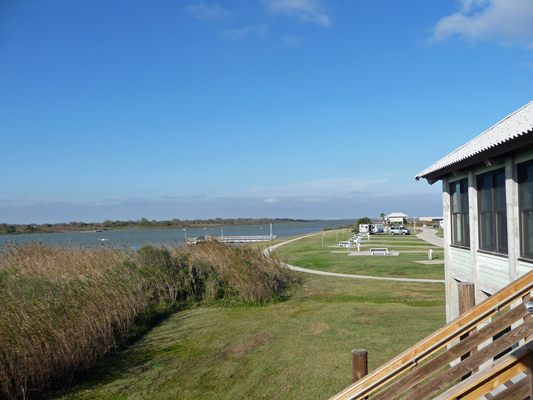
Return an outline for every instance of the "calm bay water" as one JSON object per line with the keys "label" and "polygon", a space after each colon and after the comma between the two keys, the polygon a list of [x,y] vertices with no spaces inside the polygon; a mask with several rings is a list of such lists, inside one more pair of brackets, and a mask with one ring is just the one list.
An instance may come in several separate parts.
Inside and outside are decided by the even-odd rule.
{"label": "calm bay water", "polygon": [[[23,243],[28,241],[66,245],[71,244],[75,245],[94,246],[102,244],[137,248],[146,244],[157,243],[184,243],[185,232],[180,228],[178,229],[119,230],[96,232],[84,232],[62,233],[7,235],[0,235],[0,246],[10,242]],[[272,234],[280,238],[306,234],[321,231],[328,226],[332,228],[356,223],[356,219],[330,220],[306,222],[292,222],[272,224]],[[222,231],[224,236],[270,235],[270,224],[263,225],[249,225],[206,228],[205,232],[203,228],[186,228],[186,234],[190,237],[209,235],[221,236]]]}

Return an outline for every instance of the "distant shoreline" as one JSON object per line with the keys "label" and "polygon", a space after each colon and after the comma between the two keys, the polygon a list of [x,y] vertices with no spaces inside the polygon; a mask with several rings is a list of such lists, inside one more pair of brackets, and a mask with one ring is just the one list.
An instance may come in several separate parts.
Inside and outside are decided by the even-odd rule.
{"label": "distant shoreline", "polygon": [[22,225],[14,224],[0,224],[0,235],[36,234],[57,233],[71,233],[78,232],[82,233],[124,230],[174,229],[187,229],[194,228],[231,226],[254,225],[275,224],[291,222],[302,222],[319,221],[315,220],[291,219],[287,218],[279,219],[251,219],[235,218],[237,219],[194,220],[190,220],[181,221],[177,220],[167,221],[149,221],[144,219],[139,221],[106,221],[102,223],[81,223],[35,224],[26,224]]}

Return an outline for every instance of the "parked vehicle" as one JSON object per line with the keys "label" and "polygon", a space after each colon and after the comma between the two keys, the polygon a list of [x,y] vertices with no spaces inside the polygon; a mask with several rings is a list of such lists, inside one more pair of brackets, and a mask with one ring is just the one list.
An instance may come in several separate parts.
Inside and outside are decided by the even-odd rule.
{"label": "parked vehicle", "polygon": [[370,225],[372,224],[360,224],[359,227],[359,233],[362,234],[366,234],[370,233],[371,230]]}
{"label": "parked vehicle", "polygon": [[410,229],[407,228],[402,226],[397,226],[399,227],[391,227],[390,231],[392,235],[396,235],[394,234],[401,235],[399,234],[406,235],[410,235]]}
{"label": "parked vehicle", "polygon": [[359,233],[364,234],[380,234],[384,232],[384,229],[382,224],[360,224],[359,227]]}

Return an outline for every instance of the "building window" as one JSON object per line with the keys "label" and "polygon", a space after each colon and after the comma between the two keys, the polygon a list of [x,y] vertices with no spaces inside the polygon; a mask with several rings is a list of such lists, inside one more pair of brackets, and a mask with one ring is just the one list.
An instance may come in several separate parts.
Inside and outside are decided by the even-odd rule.
{"label": "building window", "polygon": [[504,168],[477,176],[477,185],[478,197],[480,249],[504,254],[508,253],[507,232],[506,203],[505,186],[505,173]]}
{"label": "building window", "polygon": [[523,163],[517,165],[519,196],[520,229],[521,244],[521,255],[524,257],[533,258],[533,161]]}
{"label": "building window", "polygon": [[469,224],[469,211],[468,188],[468,182],[467,178],[462,180],[450,183],[451,204],[452,222],[452,243],[458,245],[470,247]]}

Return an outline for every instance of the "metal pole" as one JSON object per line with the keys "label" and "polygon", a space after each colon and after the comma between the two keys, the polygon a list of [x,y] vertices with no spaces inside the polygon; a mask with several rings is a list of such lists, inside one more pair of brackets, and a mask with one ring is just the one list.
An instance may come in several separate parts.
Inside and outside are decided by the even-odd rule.
{"label": "metal pole", "polygon": [[221,235],[222,241],[224,239],[223,234],[223,226],[221,226]]}
{"label": "metal pole", "polygon": [[272,223],[270,223],[270,240],[272,240]]}
{"label": "metal pole", "polygon": [[322,234],[322,247],[324,247],[324,234]]}

